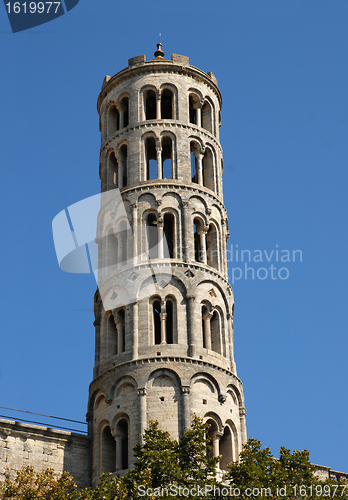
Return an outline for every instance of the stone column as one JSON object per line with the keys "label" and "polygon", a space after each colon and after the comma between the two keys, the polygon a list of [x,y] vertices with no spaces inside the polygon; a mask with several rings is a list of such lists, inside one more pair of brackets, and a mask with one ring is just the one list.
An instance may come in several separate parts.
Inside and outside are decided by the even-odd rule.
{"label": "stone column", "polygon": [[124,110],[121,108],[119,111],[119,129],[123,129],[124,127]]}
{"label": "stone column", "polygon": [[116,471],[122,470],[122,437],[118,434],[117,433],[115,437],[116,445]]}
{"label": "stone column", "polygon": [[182,410],[183,418],[183,430],[184,432],[188,431],[191,425],[190,403],[190,387],[188,386],[183,386],[182,389],[182,396],[183,412]]}
{"label": "stone column", "polygon": [[162,301],[161,306],[160,320],[161,322],[161,344],[166,344],[166,322],[167,316],[166,309],[166,305],[165,301]]}
{"label": "stone column", "polygon": [[164,222],[161,216],[162,215],[160,215],[157,222],[158,240],[158,257],[159,259],[163,259],[164,257],[164,244],[163,240],[164,232],[163,230]]}
{"label": "stone column", "polygon": [[118,187],[119,189],[123,188],[123,161],[120,157],[118,160]]}
{"label": "stone column", "polygon": [[147,426],[146,411],[147,413],[146,396],[146,389],[147,388],[143,387],[142,388],[138,388],[137,392],[139,397],[139,422],[140,426],[139,433],[139,440],[140,444],[144,444],[144,440],[143,438],[144,432]]}
{"label": "stone column", "polygon": [[189,356],[194,357],[196,356],[196,345],[197,347],[196,331],[194,323],[194,304],[195,296],[192,294],[186,294],[187,306],[187,326],[189,350]]}
{"label": "stone column", "polygon": [[202,161],[204,156],[203,154],[199,154],[196,156],[197,162],[197,170],[198,184],[201,186],[203,186],[203,180],[202,165]]}
{"label": "stone column", "polygon": [[196,109],[196,125],[200,127],[201,127],[201,111],[203,104],[204,103],[198,103],[198,105]]}
{"label": "stone column", "polygon": [[138,304],[137,302],[133,302],[128,306],[132,309],[130,311],[133,322],[132,328],[129,331],[131,332],[132,338],[132,359],[137,359],[138,357]]}
{"label": "stone column", "polygon": [[156,94],[156,119],[161,119],[161,96],[159,92],[157,93]]}
{"label": "stone column", "polygon": [[93,324],[95,328],[95,366],[96,376],[99,372],[100,356],[100,316],[97,316]]}
{"label": "stone column", "polygon": [[[214,457],[218,457],[220,453],[219,452],[219,444],[220,440],[223,435],[223,433],[219,432],[217,432],[213,438],[213,455]],[[216,466],[219,470],[220,466],[220,461],[218,461],[216,465]]]}
{"label": "stone column", "polygon": [[162,179],[162,150],[160,145],[158,146],[157,144],[156,148],[156,152],[157,170],[157,179]]}
{"label": "stone column", "polygon": [[138,233],[137,220],[137,207],[138,207],[137,203],[133,203],[132,205],[131,203],[132,215],[132,221],[133,241],[133,248],[131,254],[133,258],[133,266],[137,265],[138,257],[138,242],[137,237]]}
{"label": "stone column", "polygon": [[124,351],[123,338],[124,325],[122,323],[118,322],[116,325],[117,333],[117,354],[118,354]]}
{"label": "stone column", "polygon": [[207,264],[207,260],[206,241],[207,228],[205,225],[203,228],[198,231],[198,233],[200,237],[200,254],[201,252],[200,258],[200,262],[204,263],[202,264]]}
{"label": "stone column", "polygon": [[246,421],[246,411],[245,407],[240,407],[239,410],[240,421],[241,427],[241,444],[245,444],[247,441]]}
{"label": "stone column", "polygon": [[191,221],[189,203],[188,201],[182,201],[182,216],[183,220],[182,227],[182,259],[187,262],[194,260],[194,246],[192,242],[193,240],[193,221]]}
{"label": "stone column", "polygon": [[209,312],[204,316],[203,321],[204,319],[204,336],[205,348],[211,350],[212,346],[211,341],[211,319],[213,315],[213,314]]}

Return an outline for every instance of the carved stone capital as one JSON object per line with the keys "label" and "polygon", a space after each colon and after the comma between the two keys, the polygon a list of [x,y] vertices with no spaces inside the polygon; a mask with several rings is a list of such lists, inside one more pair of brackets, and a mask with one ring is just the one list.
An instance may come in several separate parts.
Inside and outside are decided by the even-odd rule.
{"label": "carved stone capital", "polygon": [[87,412],[86,415],[86,422],[91,422],[93,418],[93,413],[91,412]]}
{"label": "carved stone capital", "polygon": [[239,416],[241,417],[245,417],[246,415],[246,408],[244,407],[240,407],[239,410]]}
{"label": "carved stone capital", "polygon": [[182,203],[182,207],[184,208],[188,208],[189,206],[189,201],[183,200]]}
{"label": "carved stone capital", "polygon": [[157,199],[155,202],[157,206],[160,206],[162,204],[162,200],[161,199]]}
{"label": "carved stone capital", "polygon": [[182,394],[185,395],[189,395],[190,393],[190,387],[188,386],[182,386]]}
{"label": "carved stone capital", "polygon": [[211,215],[212,211],[212,209],[208,208],[206,208],[206,213],[209,217]]}
{"label": "carved stone capital", "polygon": [[186,296],[186,300],[190,301],[194,301],[196,297],[195,296],[194,294],[187,294]]}
{"label": "carved stone capital", "polygon": [[111,404],[112,400],[112,398],[105,398],[105,403],[107,404]]}
{"label": "carved stone capital", "polygon": [[137,389],[138,396],[146,396],[146,388],[144,387],[140,388]]}
{"label": "carved stone capital", "polygon": [[226,401],[227,397],[225,394],[221,394],[218,396],[218,400],[220,403],[224,403]]}

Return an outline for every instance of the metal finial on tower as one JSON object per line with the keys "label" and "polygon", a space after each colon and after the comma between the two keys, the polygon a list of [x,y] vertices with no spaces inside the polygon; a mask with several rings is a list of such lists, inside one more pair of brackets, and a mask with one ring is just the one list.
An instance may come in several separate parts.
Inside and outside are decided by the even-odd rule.
{"label": "metal finial on tower", "polygon": [[164,52],[160,49],[162,48],[161,39],[161,33],[159,33],[159,43],[157,43],[157,50],[154,54],[156,58],[160,56],[160,57],[164,57]]}

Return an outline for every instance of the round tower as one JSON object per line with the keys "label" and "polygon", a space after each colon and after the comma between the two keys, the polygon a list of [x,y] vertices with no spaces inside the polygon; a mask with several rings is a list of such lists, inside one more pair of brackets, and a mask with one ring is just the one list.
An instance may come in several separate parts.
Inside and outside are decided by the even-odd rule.
{"label": "round tower", "polygon": [[89,430],[93,444],[93,483],[105,471],[121,473],[134,464],[133,445],[141,440],[149,421],[156,420],[176,439],[189,428],[193,412],[209,422],[214,456],[221,455],[220,468],[224,470],[230,461],[236,460],[246,437],[245,411],[242,383],[237,376],[233,348],[233,293],[228,280],[226,247],[229,234],[222,185],[223,161],[219,137],[221,97],[216,78],[190,65],[187,57],[174,54],[167,61],[159,43],[153,59],[147,62],[144,55],[129,59],[127,67],[111,78],[106,76],[98,100],[101,133],[100,172],[102,199],[97,231],[98,255],[98,288],[94,302],[96,339],[94,377],[90,387],[88,412]]}

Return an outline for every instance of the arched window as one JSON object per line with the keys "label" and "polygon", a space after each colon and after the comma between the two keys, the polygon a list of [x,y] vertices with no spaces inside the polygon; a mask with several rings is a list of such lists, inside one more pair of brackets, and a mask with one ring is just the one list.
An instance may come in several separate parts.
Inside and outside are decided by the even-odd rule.
{"label": "arched window", "polygon": [[173,160],[172,155],[173,157],[172,139],[171,138],[166,136],[167,137],[163,137],[162,142],[162,178],[164,179],[169,178],[173,178]]}
{"label": "arched window", "polygon": [[200,147],[198,143],[194,141],[191,141],[190,143],[191,173],[191,181],[195,183],[199,183],[199,176],[198,171],[199,165],[198,156],[200,153]]}
{"label": "arched window", "polygon": [[214,182],[214,164],[212,151],[208,148],[207,148],[204,155],[202,162],[203,170],[202,168],[203,174],[203,185],[213,191],[215,191]]}
{"label": "arched window", "polygon": [[122,470],[128,469],[128,458],[129,438],[128,423],[126,419],[122,418],[117,422],[116,429],[117,437],[118,435],[117,442],[117,462],[121,467]]}
{"label": "arched window", "polygon": [[210,325],[211,327],[211,340],[212,350],[218,353],[219,354],[221,354],[221,350],[220,333],[221,329],[220,328],[220,318],[219,313],[215,310],[211,319]]}
{"label": "arched window", "polygon": [[165,241],[164,248],[164,258],[173,258],[174,254],[174,215],[170,213],[166,213],[164,216],[164,229],[163,227]]}
{"label": "arched window", "polygon": [[156,146],[155,139],[152,137],[148,137],[150,138],[147,138],[145,143],[146,155],[146,166],[147,170],[146,175],[147,180],[157,179],[157,163]]}
{"label": "arched window", "polygon": [[149,259],[158,259],[158,238],[157,217],[155,213],[149,213],[146,220],[147,232],[147,237],[149,253]]}
{"label": "arched window", "polygon": [[114,135],[119,129],[119,113],[116,107],[116,105],[113,105],[109,107],[107,114],[107,136],[110,137]]}
{"label": "arched window", "polygon": [[109,156],[108,166],[109,174],[109,179],[108,188],[111,188],[118,187],[118,163],[114,152],[110,152],[112,153]]}
{"label": "arched window", "polygon": [[161,94],[161,118],[164,119],[172,119],[173,117],[173,95],[172,91],[168,89],[164,89]]}
{"label": "arched window", "polygon": [[167,344],[173,344],[173,326],[174,328],[173,319],[173,303],[171,299],[167,299],[166,302],[166,315],[167,313],[166,320],[166,340]]}
{"label": "arched window", "polygon": [[211,457],[215,457],[218,456],[218,449],[216,445],[216,436],[218,432],[218,426],[214,419],[209,419],[207,422],[210,426],[207,433],[207,437],[209,441],[209,444],[211,448],[210,453],[209,453]]}
{"label": "arched window", "polygon": [[118,309],[116,314],[116,318],[117,326],[116,324],[117,336],[117,342],[116,353],[119,354],[125,351],[125,308],[121,308],[119,309]]}
{"label": "arched window", "polygon": [[159,298],[153,301],[153,317],[154,337],[154,343],[157,344],[161,344],[161,321],[160,317],[161,311],[161,302]]}
{"label": "arched window", "polygon": [[108,357],[111,357],[117,354],[117,339],[118,335],[114,317],[113,314],[110,313],[108,317],[107,324],[107,341]]}
{"label": "arched window", "polygon": [[123,115],[123,127],[127,127],[129,123],[129,98],[127,97],[123,97],[121,101],[121,107]]}
{"label": "arched window", "polygon": [[190,95],[189,98],[189,119],[190,123],[195,124],[197,123],[196,118],[196,110],[194,107],[194,99],[192,95]]}
{"label": "arched window", "polygon": [[225,426],[223,435],[220,439],[219,446],[219,454],[221,455],[220,464],[220,469],[225,470],[227,470],[228,467],[227,467],[230,462],[232,462],[233,458],[232,453],[232,436],[230,428],[227,426]]}
{"label": "arched window", "polygon": [[102,432],[101,443],[101,473],[115,472],[116,468],[116,445],[115,440],[111,433],[110,426],[105,426]]}
{"label": "arched window", "polygon": [[200,236],[198,232],[201,226],[202,225],[200,220],[196,218],[194,220],[194,241],[195,257],[195,261],[200,262],[201,260],[201,251]]}
{"label": "arched window", "polygon": [[121,171],[122,179],[122,185],[123,186],[119,185],[119,188],[128,186],[127,185],[128,179],[128,150],[126,145],[122,145],[120,149],[121,158],[122,164],[122,173]]}
{"label": "arched window", "polygon": [[190,155],[191,161],[191,181],[195,183],[197,183],[198,179],[197,180],[197,175],[196,170],[197,172],[197,160],[192,150],[191,151]]}
{"label": "arched window", "polygon": [[209,131],[209,132],[213,133],[212,120],[212,109],[210,104],[208,101],[204,101],[204,103],[202,109],[202,127]]}
{"label": "arched window", "polygon": [[121,266],[126,264],[127,260],[127,224],[124,220],[119,223],[118,230],[118,234],[117,238],[118,242],[118,262]]}
{"label": "arched window", "polygon": [[212,339],[208,338],[209,332],[207,331],[206,318],[206,317],[208,313],[208,309],[204,304],[202,307],[202,330],[203,348],[209,349],[207,348],[210,347],[211,340]]}
{"label": "arched window", "polygon": [[106,266],[108,267],[112,266],[117,265],[118,261],[118,244],[116,235],[114,233],[114,229],[110,228],[107,235],[106,242]]}
{"label": "arched window", "polygon": [[152,120],[156,119],[156,95],[154,91],[152,90],[147,90],[145,96],[145,112],[146,120]]}
{"label": "arched window", "polygon": [[218,235],[217,230],[214,224],[210,224],[206,237],[207,257],[207,264],[212,267],[218,270],[219,264],[219,258],[218,251],[219,253],[218,240]]}

